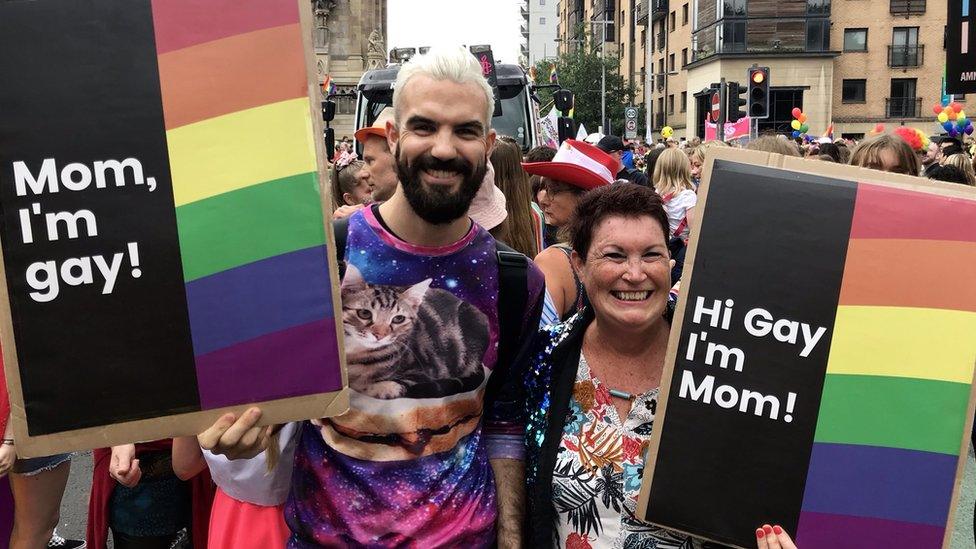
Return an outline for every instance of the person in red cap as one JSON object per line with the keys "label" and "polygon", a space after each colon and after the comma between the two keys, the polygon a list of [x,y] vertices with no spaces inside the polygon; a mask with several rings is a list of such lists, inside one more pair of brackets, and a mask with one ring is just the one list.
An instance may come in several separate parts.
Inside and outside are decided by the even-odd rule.
{"label": "person in red cap", "polygon": [[[613,183],[617,172],[618,161],[595,146],[576,140],[565,140],[551,162],[523,163],[523,168],[527,173],[542,176],[542,188],[547,195],[543,210],[547,224],[561,229],[570,223],[579,199],[586,191]],[[570,262],[571,249],[564,243],[549,247],[536,256],[535,263],[543,271],[546,281],[546,290],[556,310],[563,320],[571,316],[585,303],[585,294],[579,279]],[[560,240],[566,241],[565,235]]]}

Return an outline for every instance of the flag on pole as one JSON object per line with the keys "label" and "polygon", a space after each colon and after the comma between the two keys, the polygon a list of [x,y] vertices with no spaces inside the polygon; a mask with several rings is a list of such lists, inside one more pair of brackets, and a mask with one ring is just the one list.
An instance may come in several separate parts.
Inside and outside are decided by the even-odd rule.
{"label": "flag on pole", "polygon": [[332,80],[330,75],[325,75],[325,76],[321,85],[323,93],[326,97],[336,94],[336,85]]}
{"label": "flag on pole", "polygon": [[580,124],[579,128],[577,133],[576,140],[582,141],[586,141],[585,140],[588,135],[584,125]]}
{"label": "flag on pole", "polygon": [[554,84],[558,84],[558,76],[556,68],[556,66],[552,64],[549,77],[550,83]]}
{"label": "flag on pole", "polygon": [[828,138],[833,139],[833,125],[831,121],[823,135],[823,136]]}
{"label": "flag on pole", "polygon": [[545,117],[540,118],[541,140],[544,145],[554,148],[559,148],[558,133],[558,114],[554,106]]}

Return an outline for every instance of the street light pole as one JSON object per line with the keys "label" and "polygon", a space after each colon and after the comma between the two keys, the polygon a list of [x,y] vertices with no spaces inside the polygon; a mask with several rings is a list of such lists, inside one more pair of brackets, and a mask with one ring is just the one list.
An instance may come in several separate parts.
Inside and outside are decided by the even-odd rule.
{"label": "street light pole", "polygon": [[607,25],[613,21],[605,20],[590,20],[591,24],[602,24],[601,43],[601,133],[608,134],[610,129],[604,125],[608,125],[606,114],[606,69],[605,56]]}

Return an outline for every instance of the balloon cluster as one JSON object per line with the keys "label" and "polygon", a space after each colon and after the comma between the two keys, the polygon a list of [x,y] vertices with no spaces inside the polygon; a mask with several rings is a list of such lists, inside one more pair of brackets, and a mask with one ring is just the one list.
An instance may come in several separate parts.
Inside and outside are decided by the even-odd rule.
{"label": "balloon cluster", "polygon": [[790,123],[793,130],[792,134],[793,138],[803,137],[805,141],[808,140],[807,134],[809,127],[806,123],[807,117],[800,108],[796,107],[792,109],[792,115],[795,119]]}
{"label": "balloon cluster", "polygon": [[957,137],[964,134],[972,135],[974,130],[972,121],[968,119],[966,114],[961,105],[955,102],[951,102],[944,106],[940,103],[933,106],[933,111],[936,115],[939,123],[950,137]]}
{"label": "balloon cluster", "polygon": [[666,139],[672,137],[674,132],[673,128],[669,126],[665,126],[661,129],[661,133],[662,137]]}
{"label": "balloon cluster", "polygon": [[924,151],[929,148],[930,140],[922,131],[905,126],[900,126],[893,131],[893,133],[902,139],[914,150],[918,152]]}

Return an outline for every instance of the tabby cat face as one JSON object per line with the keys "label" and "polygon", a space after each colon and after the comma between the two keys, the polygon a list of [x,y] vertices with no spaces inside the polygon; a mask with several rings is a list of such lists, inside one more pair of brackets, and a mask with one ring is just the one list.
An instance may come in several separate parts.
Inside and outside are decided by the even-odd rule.
{"label": "tabby cat face", "polygon": [[392,344],[411,331],[424,296],[432,281],[428,279],[409,287],[371,285],[365,282],[360,273],[352,264],[347,266],[341,289],[341,298],[343,309],[343,322],[346,335],[363,347],[376,348]]}

